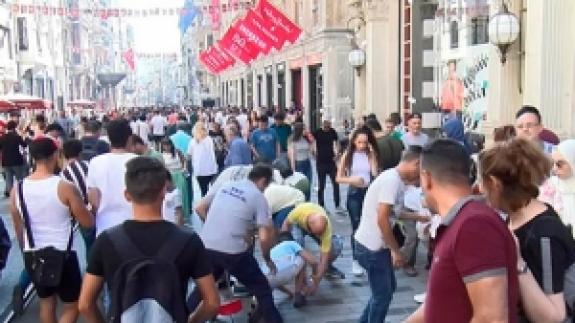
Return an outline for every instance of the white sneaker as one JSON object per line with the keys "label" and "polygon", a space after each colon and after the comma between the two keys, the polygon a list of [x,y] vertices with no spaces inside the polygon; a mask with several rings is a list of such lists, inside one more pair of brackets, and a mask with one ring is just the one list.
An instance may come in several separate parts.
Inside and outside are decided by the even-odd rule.
{"label": "white sneaker", "polygon": [[363,276],[365,273],[365,271],[363,267],[355,260],[352,263],[352,274],[357,277]]}
{"label": "white sneaker", "polygon": [[426,293],[423,293],[419,294],[415,294],[413,298],[416,303],[420,304],[424,303],[426,297]]}

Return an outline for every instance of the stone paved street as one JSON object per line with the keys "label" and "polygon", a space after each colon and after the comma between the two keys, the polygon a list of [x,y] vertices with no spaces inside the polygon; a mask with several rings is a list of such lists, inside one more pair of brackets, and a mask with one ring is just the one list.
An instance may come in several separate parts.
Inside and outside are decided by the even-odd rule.
{"label": "stone paved street", "polygon": [[[285,295],[278,292],[274,294],[278,306],[286,322],[303,323],[338,323],[357,322],[365,305],[369,301],[370,293],[366,278],[356,278],[351,275],[351,249],[349,243],[349,239],[345,239],[345,248],[342,255],[336,262],[336,266],[346,274],[346,280],[323,280],[316,295],[308,298],[308,305],[301,309],[294,309],[291,302]],[[423,268],[425,256],[424,251],[420,246],[417,269],[421,274],[415,278],[406,277],[402,271],[396,271],[397,285],[398,287],[391,305],[386,322],[402,322],[406,316],[417,308],[417,304],[413,300],[413,296],[424,291],[425,285],[426,272]],[[17,245],[15,241],[9,260],[9,268],[6,269],[0,282],[0,306],[4,312],[0,322],[3,322],[9,313],[7,309],[12,293],[12,287],[16,282],[22,266],[21,257],[17,251]],[[336,233],[349,237],[350,231],[349,217],[340,215],[330,211],[332,220]],[[35,299],[27,309],[24,316],[12,321],[26,323],[37,322],[38,305]],[[9,230],[12,231],[12,224],[8,211],[8,204],[6,199],[1,199],[0,204],[0,213]],[[332,211],[334,207],[331,187],[329,183],[326,192],[326,201],[328,210]],[[75,241],[81,260],[84,256],[83,243],[78,235]],[[316,201],[316,191],[313,192],[312,200]],[[314,247],[311,242],[306,245]],[[341,196],[345,196],[344,189]],[[345,198],[341,205],[345,205]]]}

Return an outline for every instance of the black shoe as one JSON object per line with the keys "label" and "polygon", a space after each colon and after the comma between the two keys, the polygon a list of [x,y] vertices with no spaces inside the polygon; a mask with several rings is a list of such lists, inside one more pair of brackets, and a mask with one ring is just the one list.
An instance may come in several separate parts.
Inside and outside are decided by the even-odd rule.
{"label": "black shoe", "polygon": [[304,295],[300,293],[296,293],[294,296],[294,299],[293,304],[294,308],[300,308],[306,305],[307,303],[307,301]]}
{"label": "black shoe", "polygon": [[24,311],[24,291],[20,285],[19,284],[14,287],[13,291],[12,300],[12,308],[16,316],[20,316],[23,315]]}
{"label": "black shoe", "polygon": [[337,278],[341,279],[345,279],[345,274],[333,265],[330,265],[325,275],[327,278],[331,278],[333,279]]}

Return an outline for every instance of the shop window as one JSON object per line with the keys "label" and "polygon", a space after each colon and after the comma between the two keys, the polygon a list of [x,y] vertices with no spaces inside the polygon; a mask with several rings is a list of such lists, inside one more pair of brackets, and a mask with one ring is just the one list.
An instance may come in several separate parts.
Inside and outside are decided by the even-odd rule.
{"label": "shop window", "polygon": [[454,49],[459,47],[459,29],[458,22],[456,21],[452,21],[450,24],[450,29],[449,27],[450,33],[450,48]]}
{"label": "shop window", "polygon": [[488,17],[476,17],[471,19],[471,24],[470,29],[471,33],[470,38],[471,45],[485,44],[489,42],[488,31],[488,21],[489,23]]}
{"label": "shop window", "polygon": [[28,50],[29,46],[28,41],[28,30],[27,28],[26,17],[18,17],[17,20],[18,43],[18,46],[19,50]]}

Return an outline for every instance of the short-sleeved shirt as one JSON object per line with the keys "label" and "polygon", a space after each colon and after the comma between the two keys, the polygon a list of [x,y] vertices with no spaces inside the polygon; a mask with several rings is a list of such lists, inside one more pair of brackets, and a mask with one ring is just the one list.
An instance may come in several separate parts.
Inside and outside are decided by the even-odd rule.
{"label": "short-sleeved shirt", "polygon": [[460,200],[443,218],[442,223],[437,232],[436,243],[432,265],[429,276],[427,294],[424,315],[426,322],[451,323],[469,322],[473,315],[473,308],[465,285],[488,277],[507,276],[507,289],[509,322],[517,322],[517,311],[519,299],[519,292],[517,266],[517,253],[514,240],[505,223],[497,213],[483,202],[476,201],[469,197]]}
{"label": "short-sleeved shirt", "polygon": [[413,135],[413,134],[409,132],[404,135],[403,135],[402,139],[405,150],[406,149],[410,146],[419,146],[423,147],[424,146],[429,142],[429,138],[427,134],[423,133],[421,133],[417,135]]}
{"label": "short-sleeved shirt", "polygon": [[169,192],[166,193],[162,206],[162,216],[164,219],[173,223],[176,223],[176,209],[182,207],[182,197],[180,192],[177,188]]}
{"label": "short-sleeved shirt", "polygon": [[280,143],[281,150],[284,152],[287,151],[288,141],[288,139],[292,132],[292,130],[290,126],[286,124],[277,125],[273,124],[270,128],[274,130],[276,132],[278,139]]}
{"label": "short-sleeved shirt", "polygon": [[162,116],[158,115],[156,115],[151,119],[150,124],[152,128],[152,134],[155,136],[164,136],[165,134],[165,128],[168,124],[167,120]]}
{"label": "short-sleeved shirt", "polygon": [[287,220],[290,224],[294,224],[299,226],[302,229],[310,233],[307,222],[308,217],[313,214],[318,214],[325,217],[327,225],[324,231],[319,238],[320,240],[320,251],[323,253],[329,253],[331,249],[332,231],[330,220],[325,209],[318,205],[314,203],[301,203],[288,214]]}
{"label": "short-sleeved shirt", "polygon": [[206,219],[200,235],[207,249],[229,254],[239,254],[248,250],[252,243],[254,234],[258,227],[266,226],[271,227],[273,226],[270,208],[264,195],[252,181],[247,179],[228,183],[224,185],[217,191],[209,191],[205,198],[210,205]]}
{"label": "short-sleeved shirt", "polygon": [[380,204],[385,204],[392,207],[392,218],[396,218],[403,205],[403,199],[406,186],[402,180],[397,169],[393,168],[382,173],[372,182],[367,191],[364,200],[362,211],[362,215],[359,226],[354,236],[357,241],[370,250],[374,251],[378,251],[387,247],[383,239],[383,235],[378,225],[378,211]]}
{"label": "short-sleeved shirt", "polygon": [[261,158],[264,158],[269,161],[274,161],[277,157],[277,147],[278,137],[276,133],[273,129],[267,129],[263,130],[261,129],[257,129],[252,133],[250,141],[257,151]]}
{"label": "short-sleeved shirt", "polygon": [[282,271],[292,266],[294,257],[297,257],[302,250],[302,248],[297,242],[293,241],[283,241],[272,248],[270,252],[270,257],[276,266],[277,271]]}
{"label": "short-sleeved shirt", "polygon": [[286,185],[281,185],[271,183],[264,192],[267,201],[271,209],[272,214],[274,214],[285,208],[295,206],[305,201],[305,197],[303,193],[296,188]]}
{"label": "short-sleeved shirt", "polygon": [[138,156],[130,153],[108,153],[103,155],[97,156],[90,161],[86,183],[88,188],[94,188],[99,190],[100,194],[100,204],[95,218],[96,222],[96,230],[98,235],[105,230],[132,218],[132,206],[125,198],[124,193],[126,188],[125,181],[126,165],[129,161]]}
{"label": "short-sleeved shirt", "polygon": [[[187,288],[189,279],[198,279],[206,276],[212,273],[212,267],[201,240],[196,234],[189,232],[189,238],[184,248],[176,260],[175,264],[180,275],[183,300],[187,295]],[[146,222],[130,221],[126,221],[123,225],[129,238],[139,249],[143,254],[151,256],[155,255],[160,249],[165,241],[174,230],[174,224],[167,221]],[[111,286],[114,274],[121,265],[123,261],[116,250],[107,232],[103,232],[95,241],[90,252],[87,268],[87,272],[93,275],[103,277],[110,287]],[[184,230],[179,228],[175,228],[177,230]]]}
{"label": "short-sleeved shirt", "polygon": [[[519,241],[521,254],[537,282],[547,294],[555,294],[563,292],[564,278],[565,271],[574,263],[575,246],[572,237],[568,229],[563,223],[553,208],[548,207],[547,210],[537,216],[514,231]],[[543,265],[542,261],[544,252],[543,248],[548,248],[548,253],[550,257],[552,278],[550,282],[549,290],[545,290],[544,285]]]}
{"label": "short-sleeved shirt", "polygon": [[327,131],[320,128],[313,133],[316,143],[317,153],[317,163],[334,163],[334,143],[338,141],[338,136],[335,130],[331,128]]}

